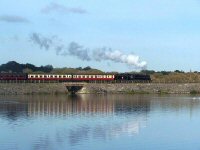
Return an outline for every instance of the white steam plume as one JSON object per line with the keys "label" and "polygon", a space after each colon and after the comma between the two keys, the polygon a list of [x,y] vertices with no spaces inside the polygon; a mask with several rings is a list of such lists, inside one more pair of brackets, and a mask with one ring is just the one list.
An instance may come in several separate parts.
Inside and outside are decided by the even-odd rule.
{"label": "white steam plume", "polygon": [[56,55],[65,56],[74,56],[83,61],[90,61],[92,60],[97,61],[101,61],[106,60],[104,61],[109,61],[126,64],[127,65],[131,67],[135,67],[137,69],[142,69],[146,68],[147,64],[147,62],[145,61],[141,61],[139,56],[132,54],[126,54],[121,51],[109,49],[107,48],[100,48],[95,50],[86,48],[83,46],[75,42],[72,42],[67,45],[61,40],[56,36],[45,37],[40,34],[36,33],[32,33],[29,38],[32,43],[40,47],[40,49],[50,50],[48,49],[50,49],[55,51]]}
{"label": "white steam plume", "polygon": [[125,54],[120,51],[117,50],[113,51],[110,49],[109,50],[103,49],[98,49],[93,52],[93,55],[96,61],[109,60],[115,62],[123,63],[128,65],[131,66],[138,68],[145,68],[147,66],[147,62],[145,61],[141,61],[139,56],[132,54]]}

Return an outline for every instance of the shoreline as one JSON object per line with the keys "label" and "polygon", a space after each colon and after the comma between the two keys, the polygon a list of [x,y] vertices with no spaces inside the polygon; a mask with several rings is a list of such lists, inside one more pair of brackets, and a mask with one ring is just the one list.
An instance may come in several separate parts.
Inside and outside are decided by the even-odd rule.
{"label": "shoreline", "polygon": [[[108,83],[88,83],[77,93],[82,94],[200,94],[200,83],[131,83],[127,84],[123,83],[112,83],[114,84]],[[0,95],[25,95],[46,94],[50,94],[54,95],[63,94],[68,94],[67,88],[65,87],[64,83],[0,83]]]}

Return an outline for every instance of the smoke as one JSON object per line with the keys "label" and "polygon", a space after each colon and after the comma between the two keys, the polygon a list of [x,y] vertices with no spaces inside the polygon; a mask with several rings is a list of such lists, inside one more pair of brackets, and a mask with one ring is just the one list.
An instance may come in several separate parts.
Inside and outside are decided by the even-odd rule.
{"label": "smoke", "polygon": [[79,59],[85,61],[89,61],[92,59],[89,56],[88,50],[89,51],[88,49],[87,49],[75,42],[71,42],[67,48],[62,47],[64,46],[59,47],[58,45],[57,50],[57,54],[64,56],[68,55],[75,56]]}
{"label": "smoke", "polygon": [[83,60],[90,61],[91,59],[89,56],[88,52],[89,50],[78,44],[74,42],[72,42],[69,44],[68,51],[70,54],[71,55],[76,56],[80,59]]}
{"label": "smoke", "polygon": [[64,45],[58,45],[55,49],[56,51],[56,55],[60,55],[60,54],[64,48]]}
{"label": "smoke", "polygon": [[50,49],[55,51],[56,55],[63,56],[73,56],[83,61],[90,61],[92,60],[100,62],[101,61],[109,61],[118,63],[122,63],[132,67],[134,67],[138,69],[142,69],[146,68],[147,64],[147,62],[145,61],[141,61],[139,56],[132,54],[126,54],[121,51],[115,50],[113,50],[110,48],[91,49],[86,48],[83,46],[75,42],[72,42],[67,45],[63,43],[61,39],[60,41],[57,36],[48,37],[44,37],[41,35],[37,33],[32,33],[30,36],[30,41],[36,45],[40,47],[40,49],[50,50],[48,49]]}
{"label": "smoke", "polygon": [[49,38],[43,37],[39,34],[35,33],[32,33],[30,36],[30,41],[31,41],[35,44],[40,46],[41,49],[45,48],[43,49],[47,50],[53,45],[53,41],[52,38]]}
{"label": "smoke", "polygon": [[56,54],[56,55],[67,56],[67,55],[74,56],[81,60],[85,61],[89,61],[92,59],[89,56],[89,50],[87,49],[75,42],[71,42],[68,46],[66,46],[62,43],[60,42],[63,40],[60,40],[56,37],[58,36],[46,37],[45,37],[37,33],[32,33],[30,36],[30,41],[36,45],[37,45],[41,48],[40,49],[50,50],[49,49],[55,50]]}
{"label": "smoke", "polygon": [[139,56],[132,54],[125,54],[122,52],[117,50],[113,51],[112,49],[101,48],[103,49],[98,49],[94,51],[93,50],[93,55],[95,60],[98,61],[106,60],[115,62],[127,64],[129,66],[133,66],[137,68],[145,68],[147,66],[147,62],[145,61],[141,61]]}

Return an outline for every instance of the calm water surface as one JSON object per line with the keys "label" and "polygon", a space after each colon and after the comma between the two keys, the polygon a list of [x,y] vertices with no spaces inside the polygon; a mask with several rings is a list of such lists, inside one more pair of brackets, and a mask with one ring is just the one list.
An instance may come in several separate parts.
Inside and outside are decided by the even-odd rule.
{"label": "calm water surface", "polygon": [[200,150],[200,97],[196,96],[167,96],[145,95],[81,95],[72,97],[63,95],[63,96],[6,96],[0,96],[0,150],[75,150],[125,150],[129,150],[133,149],[138,150],[178,150]]}

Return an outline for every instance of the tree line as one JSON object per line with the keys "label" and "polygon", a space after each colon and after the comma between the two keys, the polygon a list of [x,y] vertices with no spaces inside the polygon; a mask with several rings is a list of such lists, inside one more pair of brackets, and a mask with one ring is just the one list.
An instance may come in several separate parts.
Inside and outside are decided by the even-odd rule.
{"label": "tree line", "polygon": [[58,73],[62,74],[71,73],[102,73],[102,71],[95,69],[92,68],[88,66],[87,67],[69,68],[65,67],[63,68],[53,68],[53,66],[51,65],[47,65],[38,67],[32,64],[26,63],[28,64],[21,64],[17,62],[13,61],[11,61],[5,64],[0,65],[0,73],[36,73],[40,74],[45,73]]}

